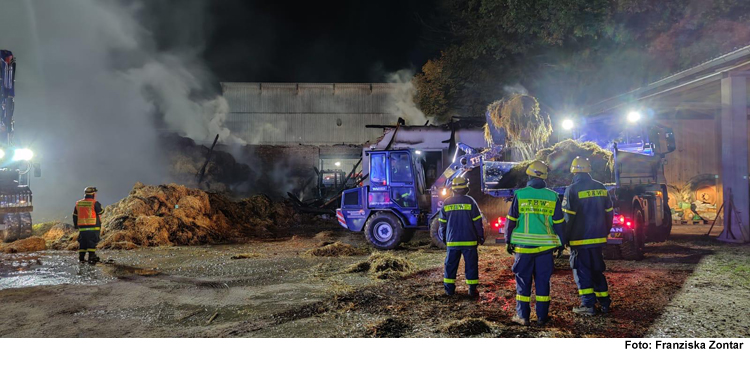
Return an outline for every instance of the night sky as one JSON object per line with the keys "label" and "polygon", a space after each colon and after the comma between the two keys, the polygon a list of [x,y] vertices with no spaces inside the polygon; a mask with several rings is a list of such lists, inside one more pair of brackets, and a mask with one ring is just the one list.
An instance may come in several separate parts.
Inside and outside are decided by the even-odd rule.
{"label": "night sky", "polygon": [[427,59],[437,54],[425,39],[424,23],[429,19],[435,1],[415,0],[357,1],[308,1],[304,2],[223,0],[209,2],[209,15],[204,26],[207,35],[204,57],[217,78],[221,81],[295,82],[382,82],[385,73],[411,67],[417,72]]}

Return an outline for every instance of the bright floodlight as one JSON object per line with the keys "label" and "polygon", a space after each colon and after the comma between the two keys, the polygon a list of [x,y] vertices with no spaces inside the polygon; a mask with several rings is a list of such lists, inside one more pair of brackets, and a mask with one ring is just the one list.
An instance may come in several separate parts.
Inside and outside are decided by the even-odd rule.
{"label": "bright floodlight", "polygon": [[420,150],[416,150],[415,152],[417,155],[421,155],[422,152]]}
{"label": "bright floodlight", "polygon": [[569,119],[565,119],[562,121],[562,125],[563,129],[568,130],[570,130],[574,128],[574,124],[573,120]]}
{"label": "bright floodlight", "polygon": [[642,117],[640,112],[636,111],[631,111],[627,114],[627,118],[628,122],[633,123],[635,123],[641,120]]}
{"label": "bright floodlight", "polygon": [[1,159],[5,156],[5,152],[1,149],[0,150],[0,159]]}
{"label": "bright floodlight", "polygon": [[338,167],[342,164],[338,161],[333,164]]}
{"label": "bright floodlight", "polygon": [[30,149],[22,148],[20,149],[16,149],[14,152],[13,160],[16,161],[22,160],[25,161],[31,160],[33,157],[33,153]]}

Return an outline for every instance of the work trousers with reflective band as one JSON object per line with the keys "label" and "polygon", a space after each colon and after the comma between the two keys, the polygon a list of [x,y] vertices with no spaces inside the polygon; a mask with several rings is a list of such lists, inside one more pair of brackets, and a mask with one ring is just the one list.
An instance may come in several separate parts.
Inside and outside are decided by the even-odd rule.
{"label": "work trousers with reflective band", "polygon": [[456,286],[456,276],[460,261],[462,255],[464,259],[465,271],[465,279],[470,288],[475,289],[478,284],[478,254],[477,245],[471,246],[460,246],[448,247],[445,261],[444,282],[445,291],[451,294],[454,293]]}
{"label": "work trousers with reflective band", "polygon": [[87,253],[95,253],[96,247],[100,240],[100,230],[87,230],[83,228],[79,231],[78,241],[79,245],[79,255]]}
{"label": "work trousers with reflective band", "polygon": [[593,307],[597,301],[604,307],[609,307],[611,300],[608,291],[608,285],[605,277],[603,273],[606,268],[602,253],[603,247],[589,247],[577,248],[573,247],[571,250],[570,263],[581,300],[582,306],[589,307]]}
{"label": "work trousers with reflective band", "polygon": [[546,319],[548,316],[550,301],[550,281],[554,266],[553,251],[549,250],[541,253],[529,254],[524,254],[516,253],[512,270],[515,275],[516,283],[516,310],[518,316],[525,319],[529,319],[530,313],[531,289],[533,280],[535,285],[536,313],[538,319]]}

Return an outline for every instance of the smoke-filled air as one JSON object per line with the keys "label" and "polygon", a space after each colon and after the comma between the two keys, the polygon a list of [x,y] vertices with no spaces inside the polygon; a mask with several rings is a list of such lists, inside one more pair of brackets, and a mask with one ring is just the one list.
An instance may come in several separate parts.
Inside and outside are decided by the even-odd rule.
{"label": "smoke-filled air", "polygon": [[[125,196],[137,181],[153,184],[169,181],[167,163],[160,149],[159,133],[172,131],[201,143],[219,134],[223,142],[243,142],[232,137],[223,124],[228,107],[224,99],[211,94],[210,75],[196,57],[200,45],[181,45],[180,49],[158,50],[150,30],[142,26],[143,4],[100,0],[44,1],[25,0],[4,3],[0,18],[0,40],[3,48],[12,50],[19,60],[16,89],[16,146],[31,147],[42,169],[42,178],[34,178],[35,194],[35,220],[59,219],[70,213],[73,201],[82,195],[84,186],[98,186],[102,204],[109,204]],[[201,3],[193,2],[171,12],[183,12],[187,20],[201,15]]]}

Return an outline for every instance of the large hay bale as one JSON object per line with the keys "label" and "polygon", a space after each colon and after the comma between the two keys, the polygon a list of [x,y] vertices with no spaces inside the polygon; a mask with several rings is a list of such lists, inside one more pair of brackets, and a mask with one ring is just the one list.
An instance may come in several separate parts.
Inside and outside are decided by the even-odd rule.
{"label": "large hay bale", "polygon": [[136,183],[128,196],[105,209],[101,243],[99,248],[121,248],[130,249],[132,245],[141,246],[197,245],[225,241],[239,236],[269,237],[277,227],[287,227],[297,222],[297,216],[289,206],[283,203],[277,203],[264,196],[257,196],[236,202],[221,194],[210,194],[204,191],[174,184],[151,186]]}
{"label": "large hay bale", "polygon": [[72,225],[58,222],[51,227],[47,232],[41,235],[45,240],[50,241],[57,241],[62,239],[65,237],[69,237],[75,233],[76,229]]}
{"label": "large hay bale", "polygon": [[29,237],[29,238],[18,240],[11,243],[6,243],[0,244],[0,252],[7,253],[32,252],[46,250],[46,241],[41,237]]}
{"label": "large hay bale", "polygon": [[[559,142],[551,147],[537,151],[535,158],[543,161],[549,165],[550,171],[546,182],[549,187],[566,186],[571,184],[573,175],[570,171],[571,162],[578,156],[590,159],[592,166],[592,177],[601,182],[611,182],[613,162],[611,152],[600,147],[592,142],[579,142],[569,139]],[[501,179],[500,188],[517,188],[524,187],[528,181],[528,177],[525,172],[531,161],[522,161]]]}
{"label": "large hay bale", "polygon": [[552,133],[552,125],[549,116],[541,110],[539,103],[536,98],[528,95],[515,94],[507,98],[494,102],[487,107],[491,125],[485,126],[485,137],[489,143],[498,143],[493,140],[493,130],[503,130],[508,140],[507,143],[512,149],[516,149],[520,154],[521,158],[525,160],[531,159],[536,151],[544,146]]}

